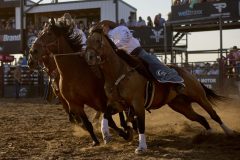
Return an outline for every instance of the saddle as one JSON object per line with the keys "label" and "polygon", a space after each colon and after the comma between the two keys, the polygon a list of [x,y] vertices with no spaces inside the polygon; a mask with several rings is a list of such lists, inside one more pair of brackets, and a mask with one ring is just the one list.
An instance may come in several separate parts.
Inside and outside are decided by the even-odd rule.
{"label": "saddle", "polygon": [[[174,68],[169,67],[162,63],[153,55],[148,54],[145,50],[140,47],[137,47],[129,56],[125,51],[121,50],[118,50],[117,53],[119,56],[121,58],[129,65],[132,67],[135,67],[138,72],[149,80],[156,80],[161,83],[170,83],[183,84],[184,80],[178,74]],[[135,56],[130,56],[133,55]]]}

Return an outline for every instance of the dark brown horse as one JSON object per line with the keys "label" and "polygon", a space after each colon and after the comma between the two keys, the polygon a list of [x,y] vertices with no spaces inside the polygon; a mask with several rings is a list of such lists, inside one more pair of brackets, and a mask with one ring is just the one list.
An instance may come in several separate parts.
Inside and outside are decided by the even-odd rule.
{"label": "dark brown horse", "polygon": [[[139,60],[124,53],[124,51],[119,51],[114,48],[116,48],[109,38],[103,34],[102,30],[97,29],[91,33],[87,40],[86,59],[90,65],[96,66],[100,66],[105,78],[105,91],[108,98],[108,105],[119,111],[127,109],[123,106],[132,106],[130,109],[132,110],[137,118],[139,137],[139,145],[135,152],[140,153],[144,152],[147,148],[144,132],[145,132],[145,105],[144,107],[145,99],[145,87],[148,80],[142,75],[148,75],[143,66],[136,62]],[[155,85],[155,93],[151,105],[147,110],[157,109],[168,103],[170,108],[182,114],[192,121],[197,121],[209,131],[211,129],[208,123],[204,117],[196,113],[192,108],[191,104],[194,102],[198,103],[211,117],[214,120],[222,127],[226,134],[231,134],[234,132],[225,125],[212,107],[211,103],[215,100],[221,100],[222,96],[216,94],[197,81],[197,79],[187,71],[182,68],[174,67],[178,73],[184,80],[186,87],[184,93],[178,95],[174,89],[174,85],[170,83],[159,83],[152,79]],[[147,74],[138,74],[140,73],[145,73]],[[132,65],[134,63],[137,65]]]}
{"label": "dark brown horse", "polygon": [[[42,56],[38,58],[38,62],[36,62],[32,59],[32,55],[30,53],[28,63],[30,69],[39,69],[42,71],[46,72],[49,77],[48,91],[47,96],[46,95],[48,101],[50,100],[52,95],[48,92],[53,92],[54,96],[59,98],[60,101],[63,106],[64,109],[69,116],[69,118],[70,122],[75,123],[76,123],[85,129],[82,125],[81,119],[77,117],[76,118],[73,116],[75,115],[70,112],[69,113],[69,108],[67,102],[61,95],[59,92],[59,85],[60,75],[57,69],[57,67],[53,57],[50,57],[48,53],[47,55],[48,50],[45,48],[42,49],[42,50],[45,54]],[[34,44],[37,45],[39,44]]]}
{"label": "dark brown horse", "polygon": [[[71,27],[63,24],[55,24],[55,21],[52,20],[50,24],[44,27],[33,45],[31,49],[30,56],[30,60],[29,65],[32,67],[37,66],[38,62],[46,56],[54,57],[55,62],[57,66],[58,71],[60,75],[59,86],[59,90],[62,98],[66,101],[68,114],[69,113],[73,114],[75,118],[80,118],[88,132],[89,132],[93,140],[93,145],[98,145],[99,142],[95,134],[94,135],[93,127],[86,114],[84,110],[84,105],[90,106],[97,111],[104,112],[104,120],[107,119],[110,127],[117,131],[119,135],[125,139],[129,139],[129,134],[127,134],[121,129],[116,126],[111,116],[107,110],[107,98],[104,91],[104,82],[103,78],[96,76],[88,65],[85,60],[81,55],[81,40],[78,35],[75,35]],[[102,127],[102,132],[108,131]],[[103,138],[109,138],[108,136]]]}

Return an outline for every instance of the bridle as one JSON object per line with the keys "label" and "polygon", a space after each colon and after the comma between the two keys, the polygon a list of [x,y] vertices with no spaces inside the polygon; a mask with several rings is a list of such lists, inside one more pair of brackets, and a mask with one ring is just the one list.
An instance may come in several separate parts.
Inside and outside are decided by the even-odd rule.
{"label": "bridle", "polygon": [[94,64],[87,63],[91,66],[97,65],[101,65],[105,63],[107,60],[108,62],[107,57],[103,58],[102,58],[101,54],[102,55],[99,50],[103,50],[101,51],[104,52],[104,45],[103,36],[106,36],[101,32],[97,31],[93,31],[89,36],[88,39],[96,32],[100,34],[101,36],[99,43],[100,41],[100,47],[97,48],[97,49],[93,47],[91,47],[87,45],[85,58],[87,62],[89,61],[92,55],[94,55],[96,59],[96,63]]}

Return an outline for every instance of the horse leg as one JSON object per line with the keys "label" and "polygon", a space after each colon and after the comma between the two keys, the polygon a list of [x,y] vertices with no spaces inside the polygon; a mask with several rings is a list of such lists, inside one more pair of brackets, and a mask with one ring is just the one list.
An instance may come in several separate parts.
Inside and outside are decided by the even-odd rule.
{"label": "horse leg", "polygon": [[227,136],[228,135],[233,135],[234,133],[231,129],[224,124],[221,119],[218,115],[214,109],[213,109],[211,104],[207,98],[207,97],[202,98],[204,99],[200,99],[202,100],[197,103],[209,114],[211,118],[219,124]]}
{"label": "horse leg", "polygon": [[59,99],[61,102],[63,106],[63,108],[68,115],[69,121],[74,124],[78,123],[79,126],[85,130],[87,129],[83,126],[81,118],[78,117],[74,115],[74,113],[70,111],[67,101],[60,95],[59,96],[58,95]]}
{"label": "horse leg", "polygon": [[[121,112],[119,113],[120,123],[120,124],[124,129],[127,133],[128,137],[127,141],[128,140],[129,141],[133,140],[133,129],[130,127],[125,119],[124,114],[125,113]],[[138,127],[134,124],[136,124],[134,120],[134,118],[131,122],[133,127]],[[135,128],[136,130],[137,132],[137,128]]]}
{"label": "horse leg", "polygon": [[135,106],[134,110],[135,108],[135,112],[137,119],[136,117],[137,122],[137,126],[139,135],[139,144],[135,151],[136,154],[140,154],[144,153],[147,149],[146,139],[145,134],[145,111],[144,107],[140,107],[136,108]]}
{"label": "horse leg", "polygon": [[84,111],[84,105],[81,105],[69,104],[70,108],[70,112],[74,113],[76,118],[78,115],[81,119],[81,121],[86,129],[89,133],[93,141],[93,142],[92,146],[96,146],[100,144],[93,130],[93,127],[91,122],[89,121],[87,116],[85,112]]}
{"label": "horse leg", "polygon": [[205,118],[197,113],[192,109],[191,102],[189,101],[184,97],[177,97],[172,101],[170,102],[172,103],[167,104],[171,107],[170,108],[177,112],[182,114],[187,118],[192,121],[195,121],[199,123],[203,126],[204,126],[207,131],[208,132],[206,133],[211,132],[211,128],[209,124]]}
{"label": "horse leg", "polygon": [[120,121],[120,125],[125,129],[123,130],[127,130],[128,126],[129,127],[126,122],[123,112],[120,112],[119,115]]}
{"label": "horse leg", "polygon": [[129,140],[130,136],[130,135],[124,132],[121,128],[117,127],[117,126],[113,120],[112,118],[111,111],[112,111],[110,106],[108,106],[106,111],[103,116],[102,126],[101,129],[103,137],[105,144],[109,142],[111,139],[110,133],[109,132],[108,125],[117,132],[119,136],[123,137],[125,140]]}
{"label": "horse leg", "polygon": [[90,135],[93,140],[93,142],[92,146],[98,146],[100,143],[97,138],[93,130],[93,127],[91,123],[88,119],[87,115],[84,113],[86,112],[82,112],[80,116],[81,119],[85,127],[90,134]]}

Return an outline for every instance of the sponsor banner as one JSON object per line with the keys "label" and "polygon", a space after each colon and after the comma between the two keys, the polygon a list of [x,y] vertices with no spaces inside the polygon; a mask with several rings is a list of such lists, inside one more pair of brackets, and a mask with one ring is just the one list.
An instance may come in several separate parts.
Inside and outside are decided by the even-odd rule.
{"label": "sponsor banner", "polygon": [[219,90],[219,75],[196,75],[199,82],[203,83],[205,86],[211,89],[217,90],[218,88]]}
{"label": "sponsor banner", "polygon": [[0,61],[5,62],[13,62],[14,60],[14,56],[6,55],[1,55],[0,53]]}
{"label": "sponsor banner", "polygon": [[211,17],[218,16],[222,14],[222,17],[227,20],[236,20],[240,19],[240,0],[221,0],[217,2],[209,2],[199,3],[192,5],[189,4],[176,6],[172,6],[172,19],[173,21],[178,20],[183,20],[190,19],[207,17]]}
{"label": "sponsor banner", "polygon": [[21,42],[20,30],[12,30],[10,31],[0,31],[0,54],[12,54],[19,53],[20,51],[20,40]]}
{"label": "sponsor banner", "polygon": [[[149,27],[132,27],[134,28],[130,28],[131,32],[132,32],[134,37],[138,39],[140,42],[142,47],[151,47],[156,46],[163,50],[164,50],[164,29],[163,27],[159,28]],[[171,43],[171,33],[167,31],[168,42],[167,42],[169,46]]]}

